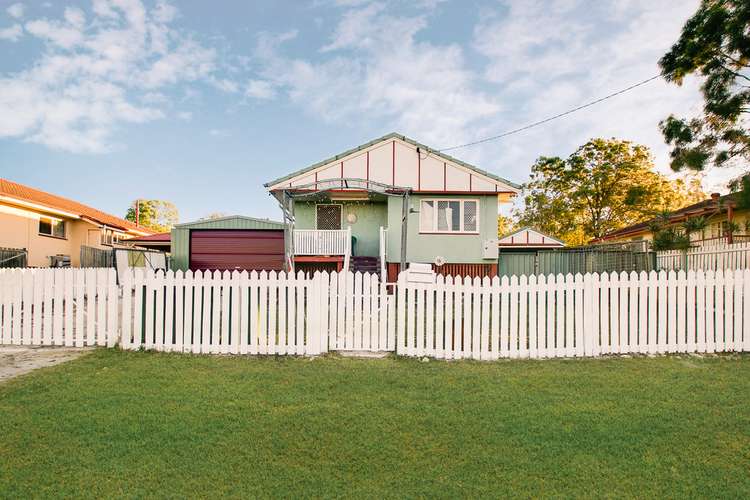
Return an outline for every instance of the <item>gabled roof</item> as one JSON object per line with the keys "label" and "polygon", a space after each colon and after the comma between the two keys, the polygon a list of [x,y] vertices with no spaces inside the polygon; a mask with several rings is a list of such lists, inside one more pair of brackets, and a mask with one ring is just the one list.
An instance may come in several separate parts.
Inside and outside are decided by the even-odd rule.
{"label": "gabled roof", "polygon": [[384,136],[353,148],[304,168],[268,182],[263,185],[269,187],[293,178],[311,171],[330,163],[344,158],[354,153],[371,147],[379,143],[394,139],[398,139],[421,149],[423,149],[428,153],[439,157],[446,161],[454,163],[482,175],[490,178],[496,181],[504,183],[516,189],[521,189],[521,186],[510,181],[446,154],[436,150],[403,135],[394,132]]}
{"label": "gabled roof", "polygon": [[27,186],[5,179],[0,178],[0,200],[10,204],[16,203],[23,206],[36,206],[43,210],[45,208],[62,213],[74,218],[86,219],[101,225],[142,235],[153,234],[154,231],[138,226],[131,222],[75,201]]}
{"label": "gabled roof", "polygon": [[171,240],[171,234],[169,231],[164,233],[160,233],[149,235],[126,239],[127,242],[144,242],[161,243],[159,242],[169,243]]}
{"label": "gabled roof", "polygon": [[560,240],[531,227],[526,226],[511,233],[502,236],[498,241],[498,246],[516,246],[520,247],[539,246],[567,246]]}
{"label": "gabled roof", "polygon": [[207,219],[201,219],[196,221],[178,224],[173,227],[180,228],[197,229],[202,227],[209,228],[215,228],[224,224],[224,223],[241,222],[245,228],[268,229],[285,229],[284,223],[268,219],[251,217],[240,215],[231,215],[229,216]]}

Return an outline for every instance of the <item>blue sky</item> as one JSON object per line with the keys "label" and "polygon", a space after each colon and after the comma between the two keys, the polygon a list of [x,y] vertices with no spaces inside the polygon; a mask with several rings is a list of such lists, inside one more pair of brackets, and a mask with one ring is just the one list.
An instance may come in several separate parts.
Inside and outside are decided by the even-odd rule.
{"label": "blue sky", "polygon": [[[395,130],[439,149],[519,127],[597,98],[658,73],[657,60],[677,38],[681,26],[697,6],[698,0],[529,0],[391,1],[340,0],[176,2],[123,0],[22,2],[1,0],[0,17],[0,175],[122,215],[134,198],[162,198],[176,203],[184,222],[219,212],[278,218],[280,210],[262,188],[264,182]],[[593,136],[618,137],[651,146],[658,168],[667,173],[667,151],[656,124],[670,113],[691,114],[701,110],[696,81],[677,87],[657,80],[624,95],[555,122],[498,141],[455,151],[451,154],[519,183],[526,181],[531,163],[540,155],[566,155]],[[731,175],[726,171],[710,172],[704,182],[707,189],[718,189]]]}

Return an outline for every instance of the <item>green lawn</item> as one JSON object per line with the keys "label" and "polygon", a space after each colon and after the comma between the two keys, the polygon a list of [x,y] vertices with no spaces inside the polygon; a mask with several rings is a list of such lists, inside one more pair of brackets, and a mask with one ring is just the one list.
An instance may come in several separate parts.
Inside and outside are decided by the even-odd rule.
{"label": "green lawn", "polygon": [[101,350],[69,363],[36,372],[0,385],[0,497],[57,496],[259,496],[472,497],[477,496],[746,497],[750,494],[750,356],[494,362],[422,362],[408,359],[358,360],[329,357],[316,359],[203,357]]}

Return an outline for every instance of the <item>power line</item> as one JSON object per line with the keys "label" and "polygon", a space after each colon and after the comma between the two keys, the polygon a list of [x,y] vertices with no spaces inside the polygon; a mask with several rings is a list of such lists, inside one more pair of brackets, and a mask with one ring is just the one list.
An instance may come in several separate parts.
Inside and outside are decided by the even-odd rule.
{"label": "power line", "polygon": [[661,77],[659,74],[603,97],[558,114],[513,130],[508,131],[500,134],[464,144],[449,147],[437,150],[443,152],[471,146],[495,140],[524,131],[578,111],[594,105],[611,98],[627,92]]}

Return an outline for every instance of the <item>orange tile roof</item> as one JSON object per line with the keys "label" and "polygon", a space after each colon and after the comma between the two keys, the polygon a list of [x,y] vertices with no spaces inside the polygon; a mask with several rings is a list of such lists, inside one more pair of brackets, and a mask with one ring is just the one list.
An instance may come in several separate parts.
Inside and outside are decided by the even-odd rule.
{"label": "orange tile roof", "polygon": [[69,199],[29,187],[24,185],[0,178],[0,195],[24,202],[36,204],[50,209],[68,212],[106,226],[131,232],[136,231],[140,233],[154,234],[154,231],[138,226],[131,222]]}

